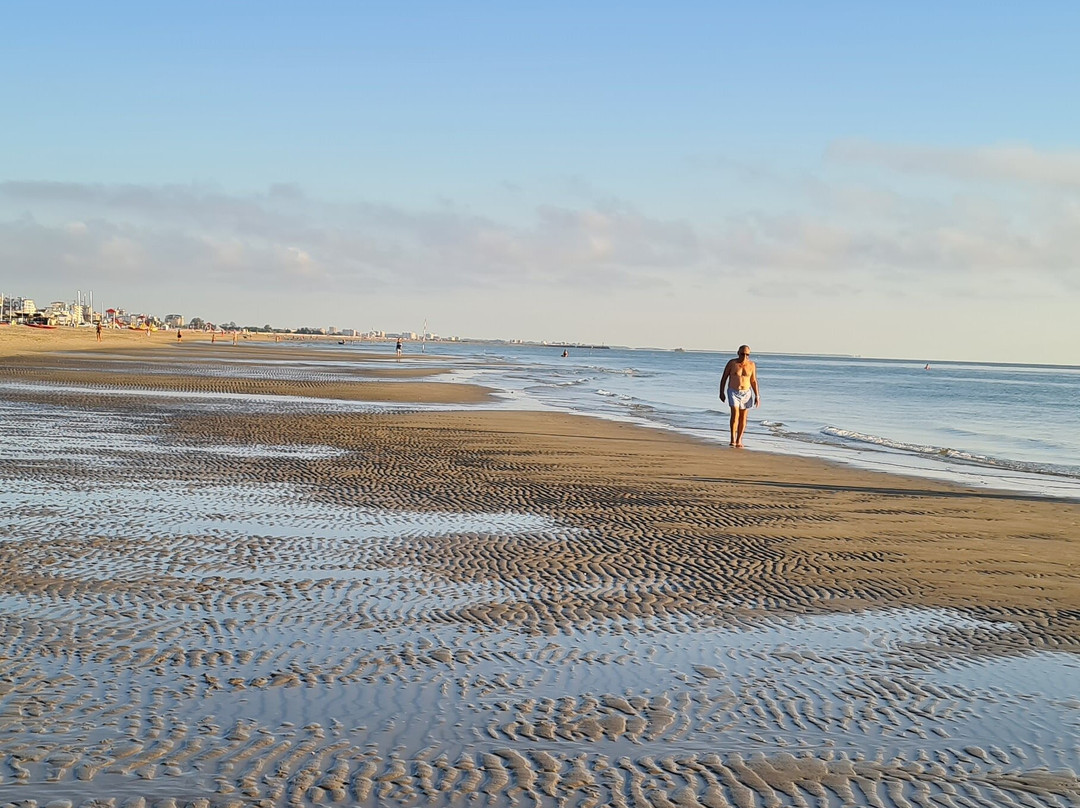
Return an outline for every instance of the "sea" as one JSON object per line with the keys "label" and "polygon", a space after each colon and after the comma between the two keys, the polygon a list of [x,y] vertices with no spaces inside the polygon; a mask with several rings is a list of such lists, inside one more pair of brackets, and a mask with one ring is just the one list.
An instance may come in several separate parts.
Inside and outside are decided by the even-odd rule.
{"label": "sea", "polygon": [[[819,458],[862,468],[959,483],[972,487],[1080,501],[1080,367],[888,359],[755,353],[763,404],[750,412],[745,449]],[[442,357],[451,359],[458,377],[495,388],[507,406],[565,411],[679,432],[728,447],[728,409],[718,398],[719,377],[732,354],[706,351],[584,347],[555,346],[526,344],[440,342],[427,344],[409,343],[402,361],[417,366]],[[356,343],[356,349],[370,350],[370,343]]]}

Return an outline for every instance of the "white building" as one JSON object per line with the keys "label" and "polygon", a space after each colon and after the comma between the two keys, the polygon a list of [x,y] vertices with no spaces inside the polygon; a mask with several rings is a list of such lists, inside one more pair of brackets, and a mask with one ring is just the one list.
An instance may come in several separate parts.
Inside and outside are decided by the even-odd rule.
{"label": "white building", "polygon": [[9,298],[10,310],[13,314],[33,315],[37,312],[37,308],[33,299],[17,297]]}
{"label": "white building", "polygon": [[170,328],[182,328],[185,324],[185,318],[180,314],[167,314],[164,320],[165,325]]}
{"label": "white building", "polygon": [[64,301],[52,301],[44,313],[50,323],[63,326],[70,325],[74,325],[78,322],[75,317],[72,310],[72,305]]}
{"label": "white building", "polygon": [[19,319],[20,315],[27,316],[35,314],[37,310],[34,301],[28,298],[4,296],[0,298],[0,319],[9,320],[14,320]]}

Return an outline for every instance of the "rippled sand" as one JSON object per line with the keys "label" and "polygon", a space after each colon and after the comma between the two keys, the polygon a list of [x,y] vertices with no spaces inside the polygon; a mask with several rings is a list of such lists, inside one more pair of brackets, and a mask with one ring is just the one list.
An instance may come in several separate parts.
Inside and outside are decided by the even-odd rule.
{"label": "rippled sand", "polygon": [[386,411],[334,387],[427,384],[355,378],[345,365],[289,403],[298,370],[287,349],[267,346],[257,363],[194,357],[179,369],[162,347],[127,356],[43,356],[0,359],[0,805],[299,806],[325,805],[668,806],[1069,806],[1080,802],[1079,507],[839,469],[800,460],[703,446],[658,433],[564,416],[463,409],[458,412]]}

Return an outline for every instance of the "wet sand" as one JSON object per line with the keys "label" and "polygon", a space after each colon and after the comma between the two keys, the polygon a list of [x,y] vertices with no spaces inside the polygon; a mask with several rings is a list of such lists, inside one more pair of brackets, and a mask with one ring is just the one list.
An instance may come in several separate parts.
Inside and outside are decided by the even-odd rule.
{"label": "wet sand", "polygon": [[[426,378],[436,379],[444,372],[429,366],[412,368],[407,362],[387,361],[387,353],[376,353],[355,342],[331,351],[311,349],[314,339],[274,341],[271,335],[254,335],[234,345],[227,338],[212,342],[209,334],[188,331],[180,343],[173,332],[154,332],[149,335],[127,329],[106,331],[100,344],[91,329],[63,329],[44,331],[22,326],[0,327],[0,358],[7,359],[0,368],[0,382],[50,383],[144,390],[243,396],[275,395],[361,401],[451,404],[477,403],[488,399],[491,392],[473,385],[420,382]],[[320,342],[336,346],[335,341],[325,337]]]}
{"label": "wet sand", "polygon": [[85,353],[9,346],[0,333],[0,805],[259,806],[359,805],[626,806],[1068,806],[1080,800],[1080,575],[1080,506],[839,468],[804,460],[704,445],[656,431],[556,414],[505,411],[480,388],[392,374],[398,363],[360,370],[295,346],[239,345],[224,359],[213,345],[111,345]]}

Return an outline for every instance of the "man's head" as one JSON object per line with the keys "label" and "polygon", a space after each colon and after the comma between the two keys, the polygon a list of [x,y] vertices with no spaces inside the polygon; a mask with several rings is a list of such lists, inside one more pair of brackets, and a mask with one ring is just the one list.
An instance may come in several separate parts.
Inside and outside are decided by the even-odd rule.
{"label": "man's head", "polygon": [[746,359],[751,353],[750,349],[748,345],[741,345],[738,349],[738,355],[740,359]]}

